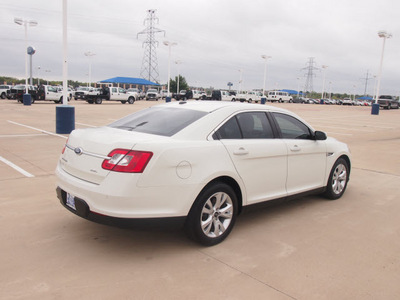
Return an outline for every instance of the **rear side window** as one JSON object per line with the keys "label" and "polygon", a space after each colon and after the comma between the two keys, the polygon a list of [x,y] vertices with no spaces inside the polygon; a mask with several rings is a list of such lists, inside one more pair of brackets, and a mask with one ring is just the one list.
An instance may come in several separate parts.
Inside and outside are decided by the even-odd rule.
{"label": "rear side window", "polygon": [[187,109],[152,107],[127,116],[107,126],[125,130],[165,136],[171,136],[207,114],[207,112]]}
{"label": "rear side window", "polygon": [[233,117],[224,124],[216,133],[214,138],[221,139],[259,139],[274,138],[274,136],[269,120],[264,112],[244,112],[246,113],[241,113]]}
{"label": "rear side window", "polygon": [[287,139],[311,139],[312,137],[310,129],[303,123],[297,119],[291,116],[285,114],[277,113],[273,113],[274,116],[277,122],[277,123],[282,135],[282,138]]}

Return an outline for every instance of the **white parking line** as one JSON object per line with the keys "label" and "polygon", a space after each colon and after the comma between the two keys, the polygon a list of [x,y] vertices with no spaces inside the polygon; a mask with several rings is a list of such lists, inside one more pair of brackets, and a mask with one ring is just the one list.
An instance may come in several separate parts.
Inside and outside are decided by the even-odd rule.
{"label": "white parking line", "polygon": [[0,138],[5,138],[12,137],[10,138],[19,137],[24,137],[39,136],[44,136],[44,134],[21,134],[19,135],[0,135]]}
{"label": "white parking line", "polygon": [[13,124],[21,126],[32,129],[38,131],[39,131],[46,134],[59,137],[66,139],[68,138],[68,137],[61,135],[50,132],[40,129],[26,125],[19,123],[8,120],[8,122]]}
{"label": "white parking line", "polygon": [[353,136],[353,134],[343,133],[331,132],[327,131],[326,133],[336,135],[342,135],[349,136]]}
{"label": "white parking line", "polygon": [[22,174],[27,177],[36,177],[13,163],[0,156],[0,161],[4,162],[6,164]]}
{"label": "white parking line", "polygon": [[78,122],[74,123],[76,124],[89,127],[99,127],[97,126],[91,125],[83,123],[79,123]]}

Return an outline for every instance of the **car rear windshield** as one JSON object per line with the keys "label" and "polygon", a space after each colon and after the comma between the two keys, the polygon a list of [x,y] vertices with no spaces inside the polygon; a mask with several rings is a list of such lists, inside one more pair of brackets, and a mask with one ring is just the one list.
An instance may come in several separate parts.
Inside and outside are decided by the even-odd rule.
{"label": "car rear windshield", "polygon": [[107,126],[125,130],[165,136],[172,136],[181,130],[202,117],[207,114],[207,112],[188,109],[170,108],[164,107],[160,108],[152,107],[127,116]]}

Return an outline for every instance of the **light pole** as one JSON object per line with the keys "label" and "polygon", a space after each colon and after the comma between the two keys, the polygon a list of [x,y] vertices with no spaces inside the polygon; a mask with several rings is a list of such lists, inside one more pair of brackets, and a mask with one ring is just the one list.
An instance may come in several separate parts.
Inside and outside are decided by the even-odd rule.
{"label": "light pole", "polygon": [[240,72],[239,85],[239,89],[238,93],[241,93],[242,91],[242,83],[243,79],[242,81],[243,74],[243,70],[241,69],[237,70]]}
{"label": "light pole", "polygon": [[92,61],[92,57],[96,55],[97,54],[90,52],[92,51],[83,52],[85,53],[83,54],[87,57],[89,57],[89,87],[91,87],[91,75]]}
{"label": "light pole", "polygon": [[175,65],[176,63],[178,71],[177,84],[177,94],[179,93],[179,89],[180,75],[179,64],[181,64],[181,62],[182,61],[179,60],[175,61]]}
{"label": "light pole", "polygon": [[297,87],[298,89],[297,94],[297,98],[299,98],[299,94],[300,84],[300,79],[301,78],[297,77]]}
{"label": "light pole", "polygon": [[38,65],[37,70],[38,82],[38,86],[40,86],[40,71],[41,67],[39,66]]}
{"label": "light pole", "polygon": [[263,55],[261,55],[261,58],[265,60],[264,73],[263,87],[263,91],[262,94],[264,98],[265,92],[266,80],[267,64],[267,60],[272,57],[271,56]]}
{"label": "light pole", "polygon": [[178,44],[174,42],[164,41],[164,45],[168,46],[169,50],[168,63],[168,76],[167,89],[167,93],[166,102],[170,102],[171,101],[170,90],[170,80],[171,56],[171,47],[175,45],[177,45]]}
{"label": "light pole", "polygon": [[325,71],[328,66],[324,65],[322,65],[323,73],[323,84],[322,89],[321,100],[324,99],[324,94],[325,90],[324,92],[325,86],[325,75],[326,71]]}
{"label": "light pole", "polygon": [[[33,27],[38,25],[38,22],[34,20],[27,20],[20,18],[15,17],[14,20],[15,23],[19,25],[23,25],[25,30],[25,48],[27,52],[28,45],[27,38],[27,28],[28,26]],[[25,69],[26,87],[26,94],[28,94],[28,53],[26,52],[25,55]]]}
{"label": "light pole", "polygon": [[379,113],[379,106],[378,101],[379,95],[380,83],[381,79],[383,62],[384,54],[385,43],[387,38],[391,38],[392,36],[392,34],[388,33],[385,31],[379,31],[378,34],[379,37],[383,38],[382,52],[381,55],[380,66],[378,75],[378,79],[376,91],[375,103],[372,106],[371,114],[378,115]]}
{"label": "light pole", "polygon": [[[52,71],[48,69],[45,70],[46,73],[50,73]],[[49,80],[47,79],[47,86],[49,83],[48,84]]]}

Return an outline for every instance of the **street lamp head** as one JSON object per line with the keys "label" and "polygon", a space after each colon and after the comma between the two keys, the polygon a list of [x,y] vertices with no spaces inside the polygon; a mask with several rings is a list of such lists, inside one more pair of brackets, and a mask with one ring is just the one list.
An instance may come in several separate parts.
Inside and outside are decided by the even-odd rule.
{"label": "street lamp head", "polygon": [[19,18],[15,17],[14,20],[15,23],[19,25],[23,25],[24,23],[23,19],[21,18]]}
{"label": "street lamp head", "polygon": [[383,30],[378,32],[378,36],[382,38],[391,38],[392,36],[393,35],[389,33]]}
{"label": "street lamp head", "polygon": [[328,66],[326,65],[322,65],[323,70],[324,69],[328,68]]}
{"label": "street lamp head", "polygon": [[34,27],[32,26],[37,26],[38,24],[39,23],[35,20],[29,20],[28,23],[29,26]]}
{"label": "street lamp head", "polygon": [[264,59],[272,58],[270,57],[272,56],[262,55],[260,56]]}
{"label": "street lamp head", "polygon": [[164,41],[163,44],[167,46],[173,46],[178,44],[175,42]]}
{"label": "street lamp head", "polygon": [[92,51],[86,51],[88,52],[84,52],[85,57],[86,56],[90,56],[88,57],[93,56],[97,54],[90,52]]}

